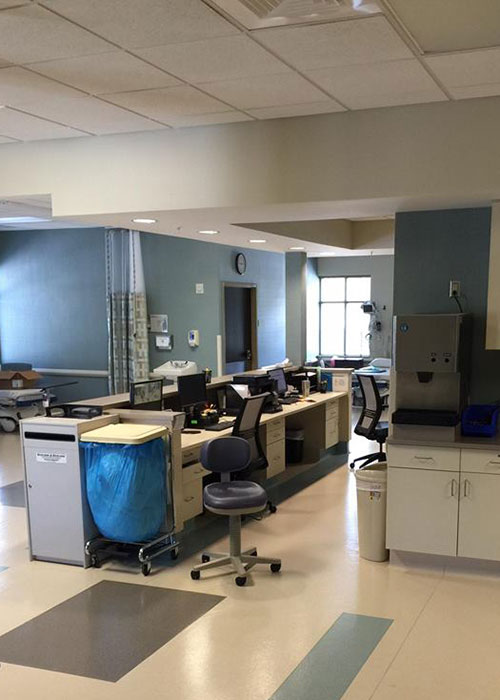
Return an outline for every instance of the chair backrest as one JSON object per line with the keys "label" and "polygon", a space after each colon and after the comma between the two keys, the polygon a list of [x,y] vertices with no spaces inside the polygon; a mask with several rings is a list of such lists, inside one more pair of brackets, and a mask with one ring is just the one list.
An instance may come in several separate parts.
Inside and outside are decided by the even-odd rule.
{"label": "chair backrest", "polygon": [[357,376],[361,389],[363,401],[363,405],[360,417],[355,427],[354,432],[369,439],[373,439],[375,429],[380,420],[383,409],[383,406],[379,391],[374,377],[370,375],[364,375],[358,374]]}
{"label": "chair backrest", "polygon": [[392,365],[392,362],[390,358],[375,358],[370,362],[371,366],[376,367],[382,369],[390,369]]}
{"label": "chair backrest", "polygon": [[200,460],[203,466],[208,470],[220,473],[225,473],[239,471],[243,470],[249,465],[251,457],[251,451],[249,443],[244,438],[228,436],[213,439],[203,445],[200,452]]}
{"label": "chair backrest", "polygon": [[233,428],[232,435],[245,439],[249,444],[251,451],[251,458],[248,466],[250,472],[259,469],[267,468],[268,462],[260,440],[259,429],[260,419],[266,402],[270,394],[266,393],[245,398],[244,402]]}
{"label": "chair backrest", "polygon": [[16,362],[18,363],[2,363],[1,368],[4,371],[27,371],[32,370],[32,364],[28,363]]}

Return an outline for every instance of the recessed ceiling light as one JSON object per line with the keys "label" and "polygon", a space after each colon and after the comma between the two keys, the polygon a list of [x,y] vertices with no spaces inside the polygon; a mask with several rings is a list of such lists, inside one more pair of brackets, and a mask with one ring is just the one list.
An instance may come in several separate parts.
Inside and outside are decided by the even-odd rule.
{"label": "recessed ceiling light", "polygon": [[267,242],[266,239],[249,239],[249,243],[255,243],[253,244],[261,243],[265,243]]}
{"label": "recessed ceiling light", "polygon": [[211,235],[215,235],[219,233],[219,231],[217,230],[199,230],[198,233],[202,234]]}
{"label": "recessed ceiling light", "polygon": [[305,250],[305,247],[301,246],[293,246],[289,248],[289,250],[294,251],[301,251]]}
{"label": "recessed ceiling light", "polygon": [[135,218],[131,220],[133,223],[146,224],[152,224],[157,223],[157,219],[149,218]]}

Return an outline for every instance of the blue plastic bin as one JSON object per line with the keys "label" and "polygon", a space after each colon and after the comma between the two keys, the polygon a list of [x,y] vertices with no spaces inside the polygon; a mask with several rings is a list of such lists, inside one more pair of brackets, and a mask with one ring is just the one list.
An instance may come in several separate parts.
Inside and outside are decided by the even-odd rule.
{"label": "blue plastic bin", "polygon": [[497,426],[500,409],[498,405],[471,405],[463,411],[461,423],[462,429],[462,435],[473,437],[494,437],[497,432]]}

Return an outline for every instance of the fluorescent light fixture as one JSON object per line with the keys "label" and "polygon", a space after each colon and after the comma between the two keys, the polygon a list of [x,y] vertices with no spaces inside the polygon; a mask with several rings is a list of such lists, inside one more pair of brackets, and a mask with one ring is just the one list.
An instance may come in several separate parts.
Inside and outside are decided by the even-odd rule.
{"label": "fluorescent light fixture", "polygon": [[133,223],[144,224],[152,224],[157,223],[157,219],[151,218],[135,218],[131,220]]}
{"label": "fluorescent light fixture", "polygon": [[0,217],[0,224],[9,224],[26,223],[30,223],[45,222],[50,221],[50,218],[43,218],[31,216],[20,216],[18,217],[14,216],[12,217]]}
{"label": "fluorescent light fixture", "polygon": [[219,233],[219,231],[217,230],[199,230],[198,233],[202,234],[211,235],[215,235]]}
{"label": "fluorescent light fixture", "polygon": [[261,243],[265,243],[267,242],[266,239],[249,239],[249,241],[247,242],[256,244]]}
{"label": "fluorescent light fixture", "polygon": [[301,251],[305,250],[305,247],[301,246],[293,246],[288,249],[291,251]]}

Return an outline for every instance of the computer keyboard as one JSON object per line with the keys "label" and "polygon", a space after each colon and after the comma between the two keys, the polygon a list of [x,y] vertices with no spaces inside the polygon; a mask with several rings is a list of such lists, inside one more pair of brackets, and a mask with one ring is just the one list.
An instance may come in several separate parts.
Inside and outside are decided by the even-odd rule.
{"label": "computer keyboard", "polygon": [[283,398],[279,398],[278,400],[281,405],[288,405],[293,404],[299,401],[299,397],[287,397]]}
{"label": "computer keyboard", "polygon": [[206,427],[205,430],[210,431],[216,431],[216,432],[231,428],[233,427],[236,421],[232,420],[233,421],[220,421],[219,423],[211,425]]}

